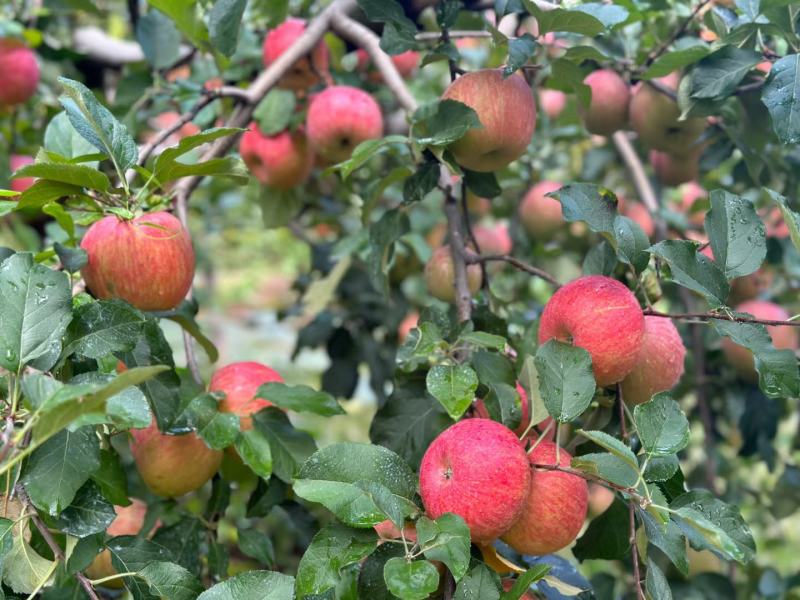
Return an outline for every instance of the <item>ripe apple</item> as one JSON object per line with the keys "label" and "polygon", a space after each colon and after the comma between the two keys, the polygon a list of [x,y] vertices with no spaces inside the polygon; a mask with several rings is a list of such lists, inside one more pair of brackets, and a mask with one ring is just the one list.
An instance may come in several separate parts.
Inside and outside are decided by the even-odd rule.
{"label": "ripe apple", "polygon": [[[402,78],[409,78],[416,70],[420,62],[420,54],[412,50],[408,50],[396,55],[390,55],[390,59],[400,74]],[[358,70],[365,71],[370,67],[370,58],[368,53],[363,48],[359,48],[356,52],[358,63]],[[374,71],[369,74],[370,81],[380,82],[382,78],[379,72]]]}
{"label": "ripe apple", "polygon": [[654,394],[672,389],[678,382],[683,374],[686,349],[678,331],[670,319],[653,316],[645,316],[645,332],[637,361],[633,369],[622,382],[622,394],[627,403],[634,405],[649,401]]}
{"label": "ripe apple", "polygon": [[[279,82],[279,87],[296,91],[303,91],[321,82],[319,78],[327,75],[329,67],[329,49],[324,41],[320,41],[310,54],[310,62],[308,56],[299,59]],[[296,18],[289,18],[276,28],[268,32],[265,38],[263,46],[263,61],[266,68],[273,63],[304,33],[306,24],[305,20]]]}
{"label": "ripe apple", "polygon": [[544,88],[540,90],[538,95],[541,108],[550,120],[557,120],[565,108],[567,103],[567,96],[564,92]]}
{"label": "ripe apple", "polygon": [[[177,111],[167,111],[156,116],[149,120],[149,125],[155,130],[146,137],[154,137],[157,133],[174,125],[180,120],[181,116]],[[175,145],[182,139],[200,133],[200,127],[191,121],[183,125],[163,142],[165,146]]]}
{"label": "ripe apple", "polygon": [[[455,302],[455,272],[450,247],[446,245],[436,249],[426,264],[424,272],[424,278],[429,291],[434,297],[445,302]],[[479,264],[467,265],[467,283],[470,293],[474,294],[481,288],[482,274]]]}
{"label": "ripe apple", "polygon": [[213,375],[209,384],[209,392],[225,392],[225,398],[219,402],[219,411],[239,415],[241,429],[252,429],[252,415],[263,409],[273,405],[268,400],[255,397],[260,385],[272,382],[282,383],[284,379],[273,369],[258,362],[237,362],[218,369]]}
{"label": "ripe apple", "polygon": [[[510,591],[515,583],[514,579],[507,578],[502,580],[503,591]],[[520,596],[519,600],[536,600],[532,593],[527,591],[521,596]]]}
{"label": "ripe apple", "polygon": [[[631,125],[644,145],[649,148],[677,155],[686,154],[696,143],[706,126],[705,120],[701,118],[690,118],[679,120],[681,112],[676,102],[644,81],[632,96],[629,109]],[[680,79],[679,73],[675,72],[656,81],[677,92]]]}
{"label": "ripe apple", "polygon": [[779,208],[777,206],[764,212],[762,217],[766,226],[766,233],[767,237],[771,237],[779,239],[789,238],[790,232],[788,227]]}
{"label": "ripe apple", "polygon": [[265,185],[282,190],[287,190],[305,183],[310,175],[314,162],[313,152],[302,131],[292,132],[285,130],[275,135],[269,136],[262,133],[254,121],[241,138],[239,149],[240,155],[253,176]]}
{"label": "ripe apple", "polygon": [[445,91],[442,98],[461,102],[469,106],[476,112],[482,127],[470,129],[464,136],[449,147],[456,161],[465,168],[473,171],[486,172],[499,170],[520,157],[526,150],[531,141],[536,126],[536,107],[533,94],[524,77],[516,73],[504,80],[501,69],[485,69],[465,74],[454,81]]}
{"label": "ripe apple", "polygon": [[108,216],[94,223],[84,235],[81,246],[88,254],[88,263],[81,272],[89,290],[99,299],[121,298],[141,310],[150,311],[169,310],[179,305],[190,289],[194,273],[195,259],[190,235],[177,218],[166,212],[156,212],[142,215],[129,221],[123,220],[115,216]]}
{"label": "ripe apple", "polygon": [[601,69],[592,72],[584,79],[584,83],[592,89],[590,107],[580,110],[586,129],[593,134],[607,136],[625,127],[628,121],[628,108],[630,100],[630,91],[628,85],[617,72],[610,69]]}
{"label": "ripe apple", "polygon": [[[12,173],[17,170],[23,167],[34,163],[33,157],[26,155],[21,155],[11,154],[9,161],[10,169]],[[31,177],[20,177],[22,178],[12,179],[10,183],[10,189],[21,193],[31,187],[35,181],[35,178]]]}
{"label": "ripe apple", "polygon": [[519,214],[523,226],[534,239],[547,239],[564,225],[561,202],[545,195],[561,188],[562,184],[554,181],[544,180],[532,186],[522,199],[519,208]]}
{"label": "ripe apple", "polygon": [[652,237],[655,232],[655,224],[649,210],[641,203],[627,200],[619,194],[617,194],[618,202],[618,212],[634,221],[643,231],[648,237]]}
{"label": "ripe apple", "polygon": [[[576,538],[582,527],[587,515],[588,503],[588,483],[581,477],[563,472],[540,469],[533,469],[530,481],[530,490],[520,517],[501,538],[520,554],[535,555],[551,554],[569,545]],[[543,441],[528,453],[530,464],[570,466],[571,455],[564,450],[560,450],[557,463],[556,445],[549,441]]]}
{"label": "ripe apple", "polygon": [[487,216],[491,211],[491,201],[487,198],[481,197],[468,190],[467,191],[467,207],[469,212],[477,216]]}
{"label": "ripe apple", "polygon": [[169,435],[161,433],[154,419],[146,429],[131,429],[131,452],[141,479],[153,493],[164,497],[175,498],[198,489],[211,479],[218,470],[224,454],[210,448],[193,432],[181,435]]}
{"label": "ripe apple", "polygon": [[501,424],[489,419],[469,418],[461,421],[442,432],[431,444],[423,457],[420,467],[420,494],[428,516],[435,519],[448,512],[460,515],[470,528],[472,541],[479,544],[488,544],[507,531],[520,515],[528,493],[531,477],[529,463],[524,449],[515,434]]}
{"label": "ripe apple", "polygon": [[401,342],[404,341],[410,332],[417,327],[419,318],[419,312],[413,311],[406,316],[400,323],[398,327],[398,337]]}
{"label": "ripe apple", "polygon": [[3,76],[3,84],[0,88],[0,107],[20,105],[25,102],[35,94],[40,80],[40,73],[39,66],[33,51],[26,47],[22,41],[10,38],[0,38],[0,72]]}
{"label": "ripe apple", "polygon": [[540,345],[554,338],[583,348],[591,355],[593,370],[598,386],[605,387],[623,380],[635,367],[644,336],[645,326],[644,316],[637,300],[627,287],[615,280],[604,276],[591,275],[578,278],[558,289],[545,306],[540,319],[538,338]]}
{"label": "ripe apple", "polygon": [[708,197],[706,190],[696,182],[692,181],[683,185],[680,189],[681,193],[681,210],[686,216],[689,223],[700,226],[703,225],[705,217],[705,211],[701,210],[693,210],[695,203]]}
{"label": "ripe apple", "polygon": [[360,89],[348,86],[330,86],[312,98],[307,115],[307,135],[312,147],[325,162],[336,163],[348,159],[356,146],[367,140],[380,138],[383,134],[383,120],[380,107],[371,95]]}
{"label": "ripe apple", "polygon": [[[388,519],[374,526],[376,532],[382,540],[395,540],[401,538],[400,530],[396,527],[392,521]],[[407,541],[415,542],[417,539],[416,528],[414,524],[408,521],[403,528],[403,535]]]}
{"label": "ripe apple", "polygon": [[493,226],[476,225],[473,229],[473,233],[480,248],[482,254],[491,255],[502,255],[511,253],[513,243],[506,225],[502,223],[497,223]]}
{"label": "ripe apple", "polygon": [[[751,351],[735,343],[729,337],[723,337],[721,346],[724,354],[729,362],[735,369],[739,375],[745,379],[753,381],[757,380],[757,374],[755,370],[754,361]],[[791,316],[784,308],[772,302],[760,300],[750,300],[739,305],[734,309],[738,312],[748,313],[757,319],[772,320],[787,320]],[[796,350],[798,346],[798,338],[796,328],[789,326],[783,326],[774,325],[765,327],[772,339],[773,346],[777,349],[785,349]]]}
{"label": "ripe apple", "polygon": [[689,152],[685,154],[677,156],[655,150],[649,151],[649,160],[660,182],[664,185],[671,186],[675,186],[695,180],[699,178],[699,152]]}

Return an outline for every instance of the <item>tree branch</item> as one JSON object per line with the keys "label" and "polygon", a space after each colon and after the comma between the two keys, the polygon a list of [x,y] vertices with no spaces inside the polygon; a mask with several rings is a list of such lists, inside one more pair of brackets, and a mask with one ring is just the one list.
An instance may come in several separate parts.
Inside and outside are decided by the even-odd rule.
{"label": "tree branch", "polygon": [[471,318],[472,306],[472,300],[467,279],[467,272],[466,251],[462,231],[462,224],[458,204],[452,193],[452,189],[449,185],[445,187],[445,196],[444,208],[447,220],[450,246],[454,268],[455,301],[459,322],[467,321]]}
{"label": "tree branch", "polygon": [[573,475],[592,482],[600,484],[614,491],[618,491],[626,494],[640,506],[645,508],[652,502],[645,497],[639,494],[636,489],[618,485],[594,475],[569,467],[564,467],[559,465],[532,463],[531,467],[535,469],[551,471],[557,471]]}
{"label": "tree branch", "polygon": [[550,283],[556,287],[560,287],[560,284],[554,276],[515,257],[510,255],[483,255],[468,251],[466,252],[466,262],[469,264],[477,264],[489,262],[506,262],[518,269],[540,278]]}
{"label": "tree branch", "polygon": [[645,595],[641,586],[641,577],[638,552],[638,548],[636,542],[636,530],[635,515],[633,503],[629,503],[630,535],[631,553],[633,568],[634,587],[637,595],[637,600],[645,600]]}
{"label": "tree branch", "polygon": [[752,317],[743,317],[735,315],[723,313],[665,313],[652,309],[644,309],[643,313],[647,316],[652,316],[685,321],[699,321],[720,320],[743,323],[761,324],[767,326],[779,326],[800,327],[800,320],[778,320],[760,319]]}

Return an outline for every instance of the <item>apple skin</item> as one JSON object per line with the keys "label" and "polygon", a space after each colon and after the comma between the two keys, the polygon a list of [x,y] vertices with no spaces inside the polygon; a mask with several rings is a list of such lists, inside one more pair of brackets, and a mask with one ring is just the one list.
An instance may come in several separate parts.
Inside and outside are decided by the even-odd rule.
{"label": "apple skin", "polygon": [[649,160],[655,172],[657,177],[662,184],[668,186],[677,186],[695,180],[699,178],[699,152],[690,152],[684,155],[676,156],[655,150],[649,151]]}
{"label": "apple skin", "polygon": [[[503,579],[501,583],[504,591],[510,591],[515,583],[515,579]],[[527,590],[522,596],[520,596],[519,600],[536,600],[534,596]]]}
{"label": "apple skin", "polygon": [[0,71],[3,75],[3,84],[0,88],[0,107],[19,105],[26,102],[36,93],[40,78],[40,70],[35,54],[19,40],[8,38],[0,38]]}
{"label": "apple skin", "polygon": [[[455,290],[454,286],[455,272],[450,247],[446,245],[436,249],[426,264],[424,272],[424,278],[429,291],[433,296],[442,301],[451,303],[455,301]],[[467,265],[467,282],[470,293],[474,294],[481,288],[482,274],[479,264]]]}
{"label": "apple skin", "polygon": [[[706,126],[706,121],[701,118],[689,118],[679,122],[681,112],[676,102],[646,83],[643,82],[632,96],[629,108],[630,122],[643,144],[648,148],[670,153],[674,155],[685,155],[694,145]],[[680,78],[678,72],[656,80],[663,85],[677,91]]]}
{"label": "apple skin", "polygon": [[545,89],[539,90],[539,103],[543,111],[551,121],[557,119],[561,115],[567,104],[567,94],[558,90]]}
{"label": "apple skin", "polygon": [[124,221],[115,216],[108,216],[94,223],[84,235],[81,246],[88,254],[88,264],[80,271],[88,287],[94,296],[101,299],[120,298],[143,311],[160,311],[173,309],[181,303],[191,286],[194,274],[195,258],[189,233],[176,217],[166,212],[156,212],[142,215],[130,221]]}
{"label": "apple skin", "polygon": [[638,359],[632,371],[626,376],[621,385],[623,398],[628,404],[635,405],[649,401],[654,394],[672,389],[677,384],[684,372],[685,347],[678,331],[670,319],[653,316],[645,316],[645,331]]}
{"label": "apple skin", "polygon": [[501,223],[498,223],[493,226],[478,225],[473,227],[473,233],[480,248],[482,254],[491,255],[500,255],[509,254],[512,250],[513,243],[508,230],[507,226]]}
{"label": "apple skin", "polygon": [[[583,478],[563,472],[538,469],[532,469],[529,493],[520,517],[509,530],[502,536],[502,540],[518,552],[529,555],[543,555],[555,552],[569,545],[576,538],[582,527],[587,515],[588,505],[588,484]],[[528,454],[531,465],[536,464],[570,466],[572,456],[563,449],[559,450],[559,463],[556,462],[556,445],[549,441],[542,441]]]}
{"label": "apple skin", "polygon": [[360,89],[348,86],[330,86],[312,98],[307,115],[307,135],[311,146],[326,163],[336,163],[348,159],[356,146],[367,140],[380,138],[383,134],[383,119],[380,107],[371,95]]}
{"label": "apple skin", "polygon": [[[391,520],[388,519],[374,526],[374,529],[381,539],[386,540],[393,540],[401,538],[400,530],[393,524]],[[416,528],[414,524],[409,522],[403,528],[403,535],[407,541],[416,542],[417,539]]]}
{"label": "apple skin", "polygon": [[605,512],[611,505],[615,498],[615,493],[607,487],[597,483],[589,482],[588,487],[589,496],[588,499],[588,514],[590,518],[596,518]]}
{"label": "apple skin", "polygon": [[592,72],[584,79],[584,83],[590,87],[592,92],[590,106],[580,110],[584,125],[589,132],[597,135],[608,136],[625,127],[628,121],[628,108],[630,100],[630,91],[627,84],[618,73],[610,69],[601,69]]}
{"label": "apple skin", "polygon": [[272,136],[268,136],[262,133],[254,121],[241,138],[239,149],[240,155],[253,176],[266,186],[281,190],[288,190],[305,183],[310,176],[314,163],[314,155],[304,133],[300,131],[293,133],[287,130]]}
{"label": "apple skin", "polygon": [[564,223],[561,203],[556,199],[546,196],[546,194],[559,190],[563,184],[554,181],[544,180],[532,186],[522,199],[519,208],[519,213],[522,224],[526,231],[535,239],[547,239],[562,227]]}
{"label": "apple skin", "polygon": [[[20,155],[12,154],[9,159],[9,165],[12,173],[17,170],[23,167],[34,163],[34,158],[28,155]],[[22,193],[34,184],[36,178],[30,177],[22,177],[20,178],[12,179],[10,183],[10,189],[17,192]]]}
{"label": "apple skin", "polygon": [[[311,63],[307,57],[302,58],[295,63],[286,75],[282,77],[279,83],[279,87],[296,91],[303,91],[320,83],[320,78],[317,74],[324,76],[328,74],[330,57],[328,47],[324,41],[320,41],[311,53]],[[263,46],[263,62],[265,67],[269,67],[273,63],[304,33],[306,24],[305,20],[296,18],[289,18],[276,28],[268,32],[265,38]]]}
{"label": "apple skin", "polygon": [[531,477],[530,468],[524,448],[514,433],[501,424],[489,419],[469,418],[461,421],[442,432],[431,444],[423,457],[420,467],[420,494],[428,516],[434,520],[449,511],[463,517],[470,529],[472,541],[479,544],[488,544],[508,530],[520,515],[528,493]]}
{"label": "apple skin", "polygon": [[632,370],[636,364],[643,340],[645,329],[644,315],[634,295],[622,283],[604,276],[592,275],[578,278],[558,289],[546,305],[541,316],[538,335],[539,345],[553,338],[563,341],[571,340],[573,344],[588,351],[591,356],[593,369],[598,386],[605,387],[623,380]]}
{"label": "apple skin", "polygon": [[226,397],[220,401],[219,412],[233,413],[239,416],[241,429],[245,430],[252,429],[252,415],[263,409],[273,405],[268,400],[254,397],[262,384],[273,382],[283,383],[283,378],[273,369],[258,362],[239,362],[230,364],[215,371],[209,384],[209,391],[226,393]]}
{"label": "apple skin", "polygon": [[[757,381],[758,377],[755,367],[752,353],[747,349],[735,343],[729,337],[723,337],[721,346],[724,354],[728,361],[743,379],[751,381]],[[751,300],[742,303],[735,307],[735,311],[748,313],[759,319],[770,320],[786,320],[791,316],[784,308],[772,302],[761,300]],[[790,326],[780,326],[774,325],[765,327],[772,339],[773,346],[777,349],[785,349],[796,350],[798,346],[798,337],[796,329]]]}
{"label": "apple skin", "polygon": [[[392,62],[400,75],[405,79],[409,78],[416,70],[420,62],[420,54],[412,50],[408,50],[399,54],[389,56]],[[357,65],[359,70],[366,71],[370,65],[370,58],[368,53],[363,48],[359,48],[356,52],[358,63]],[[379,72],[374,71],[369,74],[368,80],[376,82],[381,82],[382,78]]]}
{"label": "apple skin", "polygon": [[182,435],[167,435],[160,432],[154,419],[146,429],[131,429],[131,452],[141,479],[154,494],[169,498],[175,498],[196,490],[203,486],[219,469],[223,456],[222,452],[211,449],[194,432]]}
{"label": "apple skin", "polygon": [[692,208],[697,201],[708,197],[706,190],[696,182],[692,181],[681,186],[681,210],[685,215],[690,224],[701,226],[704,224],[705,215],[705,211],[696,211],[692,212]]}
{"label": "apple skin", "polygon": [[405,340],[409,333],[418,326],[419,316],[419,312],[414,311],[405,316],[398,326],[398,338],[401,342]]}
{"label": "apple skin", "polygon": [[466,169],[479,172],[495,171],[503,168],[524,154],[532,139],[536,123],[536,105],[532,91],[523,77],[516,73],[504,80],[500,69],[484,69],[465,74],[454,81],[445,91],[442,98],[461,102],[471,107],[476,112],[483,128],[471,128],[463,137],[449,146],[456,161]]}
{"label": "apple skin", "polygon": [[623,215],[629,218],[639,225],[648,238],[652,238],[655,232],[655,225],[649,210],[642,204],[638,202],[630,202],[625,205],[625,209],[623,211]]}

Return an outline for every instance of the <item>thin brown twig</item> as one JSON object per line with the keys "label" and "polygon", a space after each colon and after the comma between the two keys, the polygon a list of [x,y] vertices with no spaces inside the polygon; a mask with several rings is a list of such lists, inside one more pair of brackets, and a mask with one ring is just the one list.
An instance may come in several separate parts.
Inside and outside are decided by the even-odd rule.
{"label": "thin brown twig", "polygon": [[645,596],[641,584],[641,575],[639,562],[638,549],[636,542],[636,527],[634,507],[633,503],[629,503],[630,536],[631,552],[633,567],[634,588],[635,588],[637,596],[637,600],[645,600]]}
{"label": "thin brown twig", "polygon": [[638,493],[636,489],[615,484],[599,477],[570,467],[564,467],[559,465],[531,463],[531,467],[535,469],[551,471],[557,471],[573,475],[592,482],[597,483],[614,491],[618,491],[626,494],[640,506],[645,507],[651,503],[647,498]]}
{"label": "thin brown twig", "polygon": [[688,321],[700,321],[719,320],[743,323],[761,324],[767,326],[779,326],[800,327],[800,320],[776,320],[762,319],[751,317],[745,317],[723,313],[665,313],[652,309],[644,309],[643,313],[647,316],[651,316]]}
{"label": "thin brown twig", "polygon": [[660,56],[664,54],[675,41],[682,36],[703,8],[713,0],[701,0],[696,6],[690,14],[681,24],[660,46],[650,53],[642,67],[642,70],[646,69],[656,61]]}
{"label": "thin brown twig", "polygon": [[472,301],[467,279],[467,266],[465,245],[462,233],[462,224],[458,204],[452,193],[452,188],[448,185],[445,189],[446,195],[444,205],[444,209],[447,220],[451,253],[454,266],[455,301],[459,322],[470,321],[472,310]]}
{"label": "thin brown twig", "polygon": [[515,257],[510,255],[485,255],[467,251],[465,259],[468,264],[478,264],[488,262],[506,262],[518,269],[540,278],[557,287],[561,285],[554,276]]}
{"label": "thin brown twig", "polygon": [[621,383],[617,382],[616,387],[617,403],[619,411],[620,427],[621,433],[624,440],[627,441],[629,438],[629,433],[627,429],[626,417],[625,410],[624,401],[622,392]]}
{"label": "thin brown twig", "polygon": [[[482,254],[481,249],[472,227],[468,205],[467,187],[462,181],[460,205],[463,221],[469,242],[474,248],[478,255]],[[482,281],[482,289],[489,290],[489,276],[485,260],[478,263],[481,269]]]}

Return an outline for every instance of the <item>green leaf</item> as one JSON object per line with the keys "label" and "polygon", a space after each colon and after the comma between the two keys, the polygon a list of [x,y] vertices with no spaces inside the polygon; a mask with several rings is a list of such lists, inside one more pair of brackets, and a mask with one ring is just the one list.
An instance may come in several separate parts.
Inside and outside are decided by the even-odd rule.
{"label": "green leaf", "polygon": [[713,307],[723,306],[729,293],[729,286],[724,274],[710,259],[697,251],[697,243],[685,240],[665,240],[651,247],[650,252],[659,257],[669,264],[672,277],[677,283],[689,289],[702,294]]}
{"label": "green leaf", "polygon": [[[409,142],[408,138],[402,135],[391,135],[378,139],[367,140],[361,143],[354,149],[349,159],[337,164],[332,167],[340,171],[342,179],[345,180],[355,171],[361,167],[374,157],[384,153],[396,146],[406,147]],[[289,92],[293,98],[293,93]]]}
{"label": "green leaf", "polygon": [[544,35],[545,33],[559,31],[576,33],[592,37],[597,36],[605,30],[605,26],[603,22],[591,14],[576,9],[572,10],[560,8],[554,8],[550,10],[541,9],[533,0],[523,0],[526,10],[535,17],[538,25],[539,35]]}
{"label": "green leaf", "polygon": [[492,172],[479,172],[463,169],[464,175],[464,185],[473,193],[482,198],[493,198],[500,195],[502,190],[497,180],[496,175]]}
{"label": "green leaf", "polygon": [[381,39],[381,49],[390,54],[398,54],[416,47],[415,37],[417,29],[413,21],[406,17],[402,6],[395,0],[358,0],[358,4],[370,21],[386,24]]}
{"label": "green leaf", "polygon": [[396,557],[388,560],[384,567],[384,577],[388,590],[397,597],[403,600],[424,600],[438,588],[439,582],[439,574],[434,564],[425,560],[409,561],[402,557]]}
{"label": "green leaf", "polygon": [[611,276],[614,272],[618,263],[617,255],[611,244],[606,241],[603,241],[598,244],[590,248],[584,259],[582,266],[582,271],[584,275],[598,274],[600,275]]}
{"label": "green leaf", "polygon": [[208,20],[208,27],[211,42],[216,49],[226,57],[231,57],[236,50],[238,43],[241,23],[248,0],[216,0],[209,13]]}
{"label": "green leaf", "polygon": [[426,386],[429,393],[440,402],[454,420],[460,418],[471,404],[474,399],[478,384],[478,376],[472,368],[465,364],[455,364],[453,365],[434,365],[428,372],[426,379]]}
{"label": "green leaf", "polygon": [[209,447],[215,450],[222,450],[234,444],[239,436],[239,417],[235,414],[218,411],[218,401],[215,395],[204,393],[194,398],[176,419],[175,426],[180,428],[187,427],[196,430],[198,434]]}
{"label": "green leaf", "polygon": [[272,473],[272,455],[270,445],[266,437],[259,431],[255,429],[241,431],[235,445],[236,451],[244,463],[260,477],[268,480]]}
{"label": "green leaf", "polygon": [[423,516],[416,522],[417,540],[426,558],[432,561],[439,561],[445,564],[457,582],[461,580],[467,572],[470,562],[470,533],[469,528],[460,516],[450,513],[446,513],[434,521]]}
{"label": "green leaf", "polygon": [[726,45],[699,61],[692,71],[690,77],[691,85],[689,94],[691,98],[700,99],[723,99],[733,94],[739,84],[755,65],[763,61],[762,53],[729,45]]}
{"label": "green leaf", "polygon": [[191,43],[201,51],[210,50],[209,35],[200,11],[196,10],[196,0],[148,0],[149,5],[153,8],[157,9],[173,20],[178,29],[184,34]]}
{"label": "green leaf", "polygon": [[800,54],[794,54],[783,57],[774,63],[762,92],[761,99],[768,110],[772,119],[773,128],[780,141],[785,144],[797,144],[800,140]]}
{"label": "green leaf", "polygon": [[238,128],[218,127],[205,130],[200,133],[182,138],[176,146],[168,148],[159,154],[154,163],[153,174],[156,180],[163,184],[173,180],[192,175],[217,176],[224,176],[237,184],[243,185],[249,182],[249,174],[240,160],[232,157],[216,158],[197,163],[182,162],[177,159],[198,147],[221,138],[237,134],[243,130]]}
{"label": "green leaf", "polygon": [[571,183],[554,192],[547,194],[561,202],[564,219],[570,222],[584,221],[592,231],[603,233],[610,233],[614,231],[614,223],[616,216],[616,199],[602,187],[594,184]]}
{"label": "green leaf", "polygon": [[[591,89],[588,85],[584,84],[585,72],[577,64],[565,58],[557,58],[551,62],[551,76],[548,80],[548,87],[554,89],[569,93],[573,93],[577,96],[580,106],[588,107],[591,101]],[[584,184],[572,184],[575,185],[586,185]]]}
{"label": "green leaf", "polygon": [[[59,112],[48,124],[44,136],[44,149],[50,152],[53,152],[68,159],[72,159],[90,154],[95,151],[94,147],[80,135],[78,131],[73,127],[66,112]],[[96,162],[90,163],[89,166],[96,166]]]}
{"label": "green leaf", "polygon": [[[646,465],[644,472],[644,480],[650,482],[663,482],[667,481],[675,475],[680,468],[680,464],[676,453],[664,456],[653,456]],[[644,456],[639,458],[643,460]]]}
{"label": "green leaf", "polygon": [[262,532],[255,529],[243,529],[239,526],[238,531],[238,545],[240,550],[246,555],[265,565],[272,566],[275,564],[274,546],[269,536]]}
{"label": "green leaf", "polygon": [[710,50],[706,44],[698,40],[693,45],[666,53],[660,57],[642,74],[642,78],[647,80],[666,76],[675,71],[695,63],[700,60],[709,55]]}
{"label": "green leaf", "polygon": [[617,248],[617,255],[620,261],[633,266],[637,273],[641,273],[648,265],[650,257],[647,251],[651,244],[649,239],[640,226],[631,219],[625,216],[617,216],[614,221],[613,229]]}
{"label": "green leaf", "polygon": [[[114,537],[107,545],[112,558],[112,565],[117,572],[122,573],[128,572],[137,573],[147,567],[148,564],[155,562],[165,562],[170,560],[170,552],[163,546],[154,542],[141,537],[127,535]],[[127,588],[131,591],[135,598],[150,598],[149,587],[146,582],[137,577],[127,577],[123,580]]]}
{"label": "green leaf", "polygon": [[293,92],[289,90],[285,90],[274,88],[266,96],[257,106],[253,114],[259,129],[264,135],[273,136],[287,129],[296,110],[296,98]]}
{"label": "green leaf", "polygon": [[177,60],[180,49],[181,36],[173,22],[161,12],[155,9],[150,9],[145,15],[141,16],[136,26],[136,38],[141,46],[146,59],[153,68],[158,70],[172,66]]}
{"label": "green leaf", "polygon": [[764,189],[770,197],[778,206],[785,223],[789,230],[791,240],[796,250],[800,253],[800,214],[792,210],[788,205],[785,197],[778,193],[765,187]]}
{"label": "green leaf", "polygon": [[520,427],[522,418],[522,409],[520,395],[514,387],[503,383],[492,383],[488,384],[489,392],[483,401],[490,418],[502,423],[510,429],[514,430]]}
{"label": "green leaf", "polygon": [[272,382],[260,386],[256,393],[256,398],[262,398],[281,408],[298,412],[308,412],[324,416],[329,416],[345,414],[345,412],[332,395],[322,391],[318,391],[308,386],[302,385],[291,386],[283,383]]}
{"label": "green leaf", "polygon": [[648,541],[661,550],[684,576],[688,576],[689,568],[686,539],[677,524],[671,520],[664,524],[657,521],[655,517],[645,510],[637,509],[637,513],[643,523]]}
{"label": "green leaf", "polygon": [[611,453],[591,453],[572,458],[572,467],[603,479],[613,484],[627,488],[631,488],[637,485],[639,475],[638,470],[630,466],[626,461]]}
{"label": "green leaf", "polygon": [[673,454],[683,449],[689,442],[689,422],[676,401],[672,399],[667,391],[655,395],[650,401],[634,407],[634,417],[639,438],[645,451],[652,456],[664,456]]}
{"label": "green leaf", "polygon": [[482,128],[478,115],[472,108],[465,104],[454,100],[446,99],[438,102],[436,110],[431,112],[427,117],[415,125],[422,130],[416,140],[418,144],[439,147],[448,145],[458,140],[465,135],[468,130],[475,128]]}
{"label": "green leaf", "polygon": [[505,66],[503,70],[503,76],[508,77],[527,63],[530,58],[535,54],[537,46],[536,40],[530,34],[526,33],[521,36],[510,40],[508,44],[508,58]]}
{"label": "green leaf", "polygon": [[178,307],[169,311],[157,311],[149,313],[156,317],[168,319],[180,325],[182,329],[193,337],[204,350],[212,363],[217,361],[219,357],[217,349],[213,342],[207,337],[203,333],[195,318],[199,309],[198,302],[194,299],[182,301]]}
{"label": "green leaf", "polygon": [[499,352],[505,348],[507,341],[503,336],[496,335],[484,332],[476,331],[462,334],[459,339],[463,342],[469,343],[480,347],[493,349]]}
{"label": "green leaf", "polygon": [[48,163],[41,162],[27,165],[15,171],[15,177],[30,177],[53,181],[104,192],[108,191],[111,186],[109,179],[105,174],[89,166],[64,163]]}
{"label": "green leaf", "polygon": [[618,498],[615,498],[612,504],[605,512],[591,520],[589,526],[577,542],[573,549],[573,553],[580,562],[589,559],[620,560],[627,556],[630,550],[629,511],[627,504]]}
{"label": "green leaf", "polygon": [[168,598],[172,600],[195,600],[203,590],[203,586],[195,576],[183,567],[171,562],[155,561],[148,564],[136,575],[145,581],[151,593],[160,598]]}
{"label": "green leaf", "polygon": [[486,600],[499,600],[500,598],[502,589],[499,576],[492,570],[482,563],[476,563],[458,584],[454,596],[454,600],[471,600],[475,599]]}
{"label": "green leaf", "polygon": [[532,584],[542,579],[548,574],[551,569],[551,565],[545,564],[534,565],[515,579],[512,587],[501,595],[501,600],[519,600],[524,598],[526,593]]}
{"label": "green leaf", "polygon": [[273,462],[273,471],[279,478],[288,483],[293,480],[300,467],[316,450],[315,442],[310,435],[294,428],[283,411],[273,407],[269,407],[256,413],[253,418],[254,425],[269,441]]}
{"label": "green leaf", "polygon": [[100,449],[100,465],[91,475],[91,480],[95,482],[99,487],[104,497],[114,504],[124,506],[128,501],[127,482],[126,475],[118,456],[115,452],[105,449]]}
{"label": "green leaf", "polygon": [[628,446],[620,440],[602,431],[594,431],[578,430],[579,433],[591,441],[607,450],[625,462],[633,469],[638,469],[638,462],[635,455],[629,446]]}
{"label": "green leaf", "polygon": [[419,166],[415,173],[405,180],[403,190],[403,199],[406,204],[422,201],[432,190],[436,188],[440,174],[440,163],[432,157],[427,157],[425,161]]}
{"label": "green leaf", "polygon": [[592,401],[596,386],[592,369],[591,358],[588,352],[581,348],[555,340],[550,340],[538,348],[535,358],[535,365],[539,379],[539,390],[545,405],[551,416],[560,422],[569,422],[584,412]]}
{"label": "green leaf", "polygon": [[756,271],[762,264],[766,256],[766,245],[765,228],[751,201],[717,188],[710,193],[711,209],[705,217],[705,228],[708,234],[716,263],[722,268],[727,279],[745,276]]}
{"label": "green leaf", "polygon": [[83,195],[82,189],[77,186],[49,180],[40,180],[35,183],[18,196],[16,210],[40,210],[43,206],[66,197],[81,196]]}
{"label": "green leaf", "polygon": [[114,299],[92,302],[79,306],[74,312],[74,316],[67,331],[68,344],[65,351],[66,355],[77,354],[93,359],[100,359],[115,352],[127,352],[133,350],[143,330],[147,317],[140,311],[122,300]]}
{"label": "green leaf", "polygon": [[49,581],[52,573],[53,562],[44,558],[35,551],[21,535],[14,537],[12,548],[5,557],[2,575],[3,582],[13,591],[20,594],[32,594],[37,590],[42,581]]}
{"label": "green leaf", "polygon": [[60,260],[64,268],[71,273],[75,273],[88,264],[88,253],[81,248],[74,248],[66,246],[58,242],[54,242],[54,249]]}
{"label": "green leaf", "polygon": [[273,571],[248,571],[234,576],[222,582],[215,585],[198,596],[197,600],[294,600],[294,577]]}
{"label": "green leaf", "polygon": [[370,252],[369,265],[369,271],[370,279],[377,290],[379,290],[388,296],[389,290],[387,274],[389,270],[388,266],[394,245],[399,239],[410,231],[410,222],[407,212],[399,209],[392,209],[385,212],[377,222],[369,228],[369,248]]}
{"label": "green leaf", "polygon": [[78,490],[71,504],[62,511],[57,522],[58,528],[64,533],[79,538],[83,538],[97,533],[104,532],[116,517],[114,506],[104,498],[98,486],[90,480]]}

